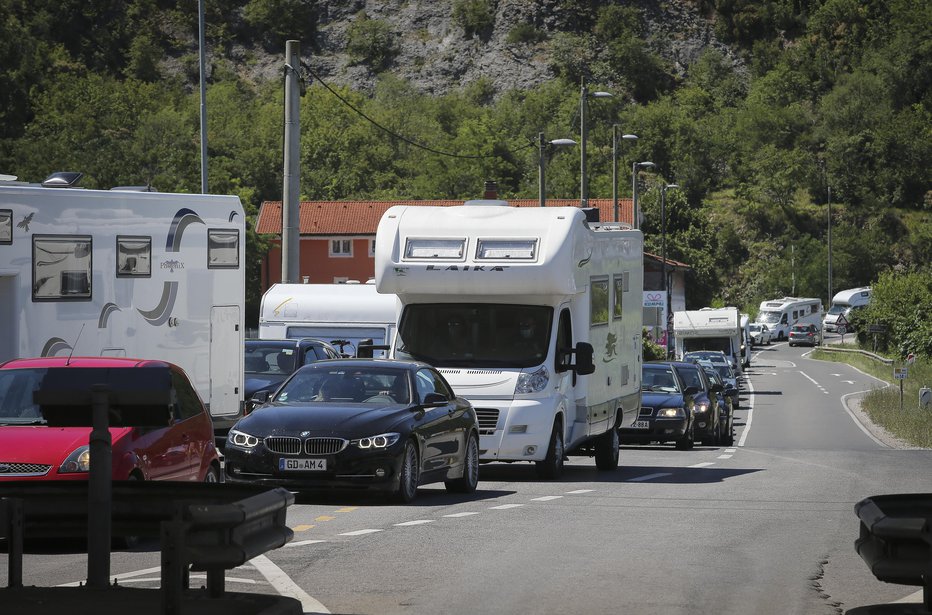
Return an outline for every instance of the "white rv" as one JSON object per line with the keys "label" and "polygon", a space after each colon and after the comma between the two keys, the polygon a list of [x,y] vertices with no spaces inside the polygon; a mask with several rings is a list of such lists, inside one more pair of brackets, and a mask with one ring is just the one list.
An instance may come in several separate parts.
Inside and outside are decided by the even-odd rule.
{"label": "white rv", "polygon": [[[361,340],[371,339],[374,345],[390,345],[393,338],[399,312],[399,303],[395,296],[378,293],[374,284],[280,284],[273,284],[264,294],[261,301],[259,321],[259,337],[263,339],[275,339],[314,338],[333,343],[342,352],[355,355]],[[384,356],[385,352],[376,350],[374,356]]]}
{"label": "white rv", "polygon": [[738,307],[725,307],[723,308],[703,308],[699,310],[676,311],[673,315],[674,352],[677,359],[682,359],[686,353],[707,350],[724,352],[738,373],[742,373],[745,366],[742,356],[743,330]]}
{"label": "white rv", "polygon": [[780,341],[788,339],[790,328],[796,324],[815,324],[821,327],[822,317],[822,307],[821,300],[816,298],[807,298],[785,297],[779,299],[764,301],[760,304],[760,308],[755,322],[768,325],[774,339]]}
{"label": "white rv", "polygon": [[0,362],[16,357],[67,356],[121,356],[174,362],[187,373],[222,433],[243,411],[244,288],[244,212],[238,197],[228,196],[48,187],[0,181],[0,318],[4,328],[0,340]]}
{"label": "white rv", "polygon": [[385,212],[377,229],[375,281],[379,292],[397,294],[403,308],[391,356],[422,360],[437,367],[457,392],[475,405],[480,425],[481,461],[534,461],[541,477],[554,478],[562,472],[566,452],[594,454],[599,469],[614,469],[618,462],[617,427],[632,425],[640,407],[643,252],[643,233],[622,226],[588,222],[584,210],[574,207],[514,208],[501,201],[471,201],[455,207],[395,206]]}
{"label": "white rv", "polygon": [[825,331],[837,331],[837,319],[842,315],[850,322],[850,316],[853,310],[866,307],[870,301],[871,295],[871,291],[870,287],[860,287],[841,291],[835,294],[830,307],[823,319],[823,327]]}

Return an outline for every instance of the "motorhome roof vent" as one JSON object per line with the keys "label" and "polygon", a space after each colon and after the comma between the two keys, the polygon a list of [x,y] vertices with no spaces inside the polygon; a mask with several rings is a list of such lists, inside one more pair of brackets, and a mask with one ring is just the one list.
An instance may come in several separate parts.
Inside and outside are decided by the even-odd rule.
{"label": "motorhome roof vent", "polygon": [[494,199],[472,199],[474,200],[469,200],[464,203],[464,206],[491,206],[508,207],[510,206],[508,202],[504,200]]}
{"label": "motorhome roof vent", "polygon": [[79,180],[83,177],[83,173],[79,172],[55,172],[47,177],[41,184],[43,187],[56,188],[69,188],[76,187]]}
{"label": "motorhome roof vent", "polygon": [[12,182],[17,180],[17,176],[13,175],[0,174],[0,181],[5,182]]}

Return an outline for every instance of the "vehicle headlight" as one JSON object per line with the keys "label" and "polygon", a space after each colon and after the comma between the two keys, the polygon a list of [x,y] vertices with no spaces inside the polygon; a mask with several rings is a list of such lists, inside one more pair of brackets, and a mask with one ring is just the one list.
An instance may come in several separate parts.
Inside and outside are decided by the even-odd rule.
{"label": "vehicle headlight", "polygon": [[389,447],[398,442],[400,438],[400,433],[386,433],[373,436],[356,439],[349,443],[356,446],[361,449],[384,449]]}
{"label": "vehicle headlight", "polygon": [[254,448],[259,444],[260,440],[258,437],[231,428],[227,437],[227,442],[233,445],[241,448],[250,449]]}
{"label": "vehicle headlight", "polygon": [[74,450],[65,460],[61,465],[59,469],[59,473],[84,473],[89,472],[90,455],[89,454],[89,445],[84,445]]}
{"label": "vehicle headlight", "polygon": [[681,418],[685,416],[685,412],[683,408],[677,407],[669,407],[667,408],[660,408],[657,413],[657,418]]}
{"label": "vehicle headlight", "polygon": [[516,394],[536,393],[544,390],[549,382],[549,372],[545,366],[541,366],[539,369],[532,373],[523,373],[519,375],[515,390]]}
{"label": "vehicle headlight", "polygon": [[700,414],[705,412],[708,411],[709,407],[709,403],[699,403],[695,404],[694,409],[695,412]]}

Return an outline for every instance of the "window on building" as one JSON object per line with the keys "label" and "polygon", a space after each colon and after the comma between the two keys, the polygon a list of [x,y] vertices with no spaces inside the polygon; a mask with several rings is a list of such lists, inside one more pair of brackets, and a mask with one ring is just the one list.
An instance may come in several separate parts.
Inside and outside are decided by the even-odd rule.
{"label": "window on building", "polygon": [[353,255],[352,250],[352,240],[348,239],[332,239],[330,243],[329,255],[332,257],[350,257]]}
{"label": "window on building", "polygon": [[369,257],[374,257],[375,255],[375,239],[370,239],[368,243],[369,247],[368,252]]}

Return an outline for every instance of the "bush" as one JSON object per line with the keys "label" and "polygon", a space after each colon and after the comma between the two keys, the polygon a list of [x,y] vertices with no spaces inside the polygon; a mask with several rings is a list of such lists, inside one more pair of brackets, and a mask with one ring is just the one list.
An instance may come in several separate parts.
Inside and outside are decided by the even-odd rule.
{"label": "bush", "polygon": [[517,26],[510,31],[506,38],[506,43],[510,45],[527,44],[534,44],[545,41],[548,35],[531,24],[524,23]]}
{"label": "bush", "polygon": [[455,0],[452,14],[454,21],[460,25],[468,37],[476,35],[487,35],[491,30],[494,23],[494,15],[489,0]]}
{"label": "bush", "polygon": [[386,69],[397,53],[397,48],[395,36],[387,22],[376,19],[370,19],[364,12],[360,12],[348,30],[347,50],[354,62],[367,64],[375,70]]}
{"label": "bush", "polygon": [[878,350],[892,353],[902,358],[911,353],[923,358],[932,358],[932,271],[927,270],[902,274],[893,272],[882,274],[872,286],[871,303],[859,315],[855,322],[860,342],[872,342],[874,336],[865,332],[868,324],[880,324],[886,327],[885,333],[877,336]]}
{"label": "bush", "polygon": [[654,342],[651,338],[647,329],[643,329],[642,334],[642,362],[655,361],[661,361],[666,359],[665,349],[660,345]]}

